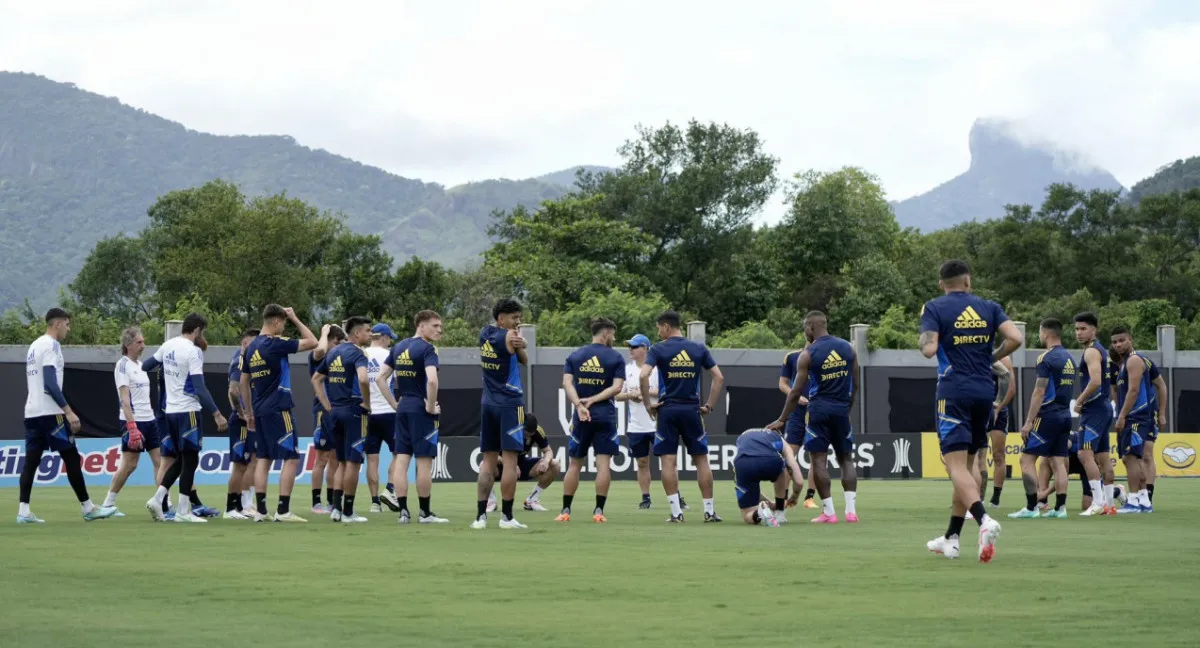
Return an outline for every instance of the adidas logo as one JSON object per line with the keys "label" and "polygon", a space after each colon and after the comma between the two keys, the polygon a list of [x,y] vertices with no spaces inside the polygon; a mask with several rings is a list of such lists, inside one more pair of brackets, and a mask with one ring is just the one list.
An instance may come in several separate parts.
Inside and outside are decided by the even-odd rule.
{"label": "adidas logo", "polygon": [[260,353],[257,349],[252,356],[250,362],[250,366],[252,369],[256,367],[265,366],[265,361],[260,354]]}
{"label": "adidas logo", "polygon": [[834,350],[829,353],[822,365],[822,369],[825,370],[846,366],[848,363]]}
{"label": "adidas logo", "polygon": [[396,359],[396,364],[410,366],[414,364],[410,357],[409,349],[406,348]]}
{"label": "adidas logo", "polygon": [[967,329],[987,328],[990,324],[980,316],[972,306],[968,306],[962,312],[955,321],[954,328]]}
{"label": "adidas logo", "polygon": [[340,355],[335,357],[329,365],[329,370],[336,372],[344,372],[344,366]]}
{"label": "adidas logo", "polygon": [[486,341],[480,346],[480,351],[481,357],[486,358],[494,359],[498,358],[498,356],[490,342],[491,341]]}
{"label": "adidas logo", "polygon": [[580,372],[603,373],[604,369],[597,356],[592,356],[589,360],[585,361],[580,367]]}
{"label": "adidas logo", "polygon": [[694,361],[692,360],[686,350],[683,350],[670,361],[669,366],[672,367],[682,367],[693,368],[695,365]]}

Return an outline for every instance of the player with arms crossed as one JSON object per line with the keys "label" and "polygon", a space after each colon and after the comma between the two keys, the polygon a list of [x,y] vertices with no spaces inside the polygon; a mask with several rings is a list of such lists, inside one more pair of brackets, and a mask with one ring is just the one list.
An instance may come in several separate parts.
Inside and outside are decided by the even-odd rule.
{"label": "player with arms crossed", "polygon": [[597,469],[595,481],[596,501],[592,520],[597,523],[605,523],[604,509],[611,480],[611,460],[613,455],[619,453],[619,437],[613,397],[622,391],[625,380],[625,363],[623,357],[611,348],[616,334],[616,326],[611,320],[600,318],[591,322],[592,343],[577,350],[568,356],[563,368],[563,388],[574,409],[569,435],[568,454],[570,458],[567,472],[563,481],[563,507],[556,521],[567,522],[571,519],[571,506],[578,487],[583,463],[587,460],[589,449],[594,447]]}
{"label": "player with arms crossed", "polygon": [[442,318],[435,311],[423,310],[414,315],[415,336],[401,341],[392,348],[375,380],[375,386],[389,407],[396,412],[393,430],[395,457],[392,473],[395,481],[396,509],[400,512],[398,522],[406,525],[412,521],[407,498],[409,486],[408,471],[414,455],[417,461],[417,490],[419,507],[418,524],[441,524],[449,521],[437,516],[431,509],[431,498],[433,463],[438,453],[440,407],[437,402],[439,387],[439,359],[435,343],[441,338],[443,326]]}
{"label": "player with arms crossed", "polygon": [[[746,430],[737,438],[735,455],[733,464],[735,493],[745,524],[778,527],[781,521],[777,518],[785,510],[787,494],[789,472],[794,485],[792,500],[793,505],[805,483],[802,472],[791,447],[776,430]],[[774,512],[766,500],[761,501],[761,485],[764,481],[773,483],[775,501]]]}
{"label": "player with arms crossed", "polygon": [[1026,421],[1021,430],[1021,435],[1025,445],[1020,458],[1022,477],[1027,499],[1026,507],[1009,515],[1013,519],[1038,518],[1037,506],[1039,495],[1036,461],[1040,457],[1050,460],[1055,484],[1056,502],[1054,508],[1040,516],[1053,519],[1067,517],[1066,506],[1068,480],[1068,451],[1071,422],[1070,404],[1074,393],[1075,367],[1070,355],[1061,345],[1062,325],[1058,319],[1048,318],[1040,323],[1039,332],[1040,341],[1047,350],[1039,356],[1036,365],[1036,381],[1029,403]]}
{"label": "player with arms crossed", "polygon": [[[804,421],[808,403],[808,398],[802,394],[797,407],[790,416],[784,430],[784,438],[791,447],[794,454],[798,457],[804,441],[805,431]],[[797,373],[797,362],[802,352],[808,348],[807,341],[804,349],[790,352],[786,355],[780,371],[778,387],[785,397],[789,395],[796,381]],[[813,498],[816,492],[813,472],[809,472],[808,485],[803,504],[804,508],[817,508]]]}
{"label": "player with arms crossed", "polygon": [[1112,328],[1111,347],[1119,362],[1115,391],[1118,410],[1116,425],[1119,457],[1126,465],[1129,491],[1126,504],[1117,512],[1121,514],[1154,512],[1147,487],[1149,474],[1145,459],[1153,460],[1147,438],[1155,426],[1155,405],[1161,421],[1166,421],[1166,385],[1157,367],[1143,354],[1134,349],[1132,336],[1127,327],[1119,326]]}
{"label": "player with arms crossed", "polygon": [[[708,440],[702,417],[712,412],[724,382],[723,375],[705,344],[683,338],[681,330],[681,317],[674,311],[665,311],[656,320],[660,342],[650,349],[639,376],[641,394],[650,393],[650,374],[657,369],[661,381],[658,398],[654,403],[644,400],[643,404],[650,416],[656,420],[654,455],[660,458],[662,469],[661,479],[671,511],[670,523],[683,523],[676,456],[681,438],[696,468],[698,484],[703,498],[705,523],[723,521],[715,512],[713,497],[713,477],[708,458]],[[709,372],[712,380],[707,402],[701,406],[701,368]]]}
{"label": "player with arms crossed", "polygon": [[174,518],[175,522],[204,523],[206,519],[194,514],[190,497],[203,440],[202,427],[197,415],[202,409],[210,411],[218,429],[223,434],[227,429],[227,422],[217,407],[205,384],[203,372],[203,352],[208,346],[203,334],[208,322],[199,313],[189,313],[182,322],[182,334],[163,343],[152,357],[143,362],[142,369],[147,372],[162,366],[166,390],[166,406],[164,411],[167,429],[163,431],[164,436],[169,436],[178,456],[160,483],[157,494],[145,504],[156,521],[164,520],[162,501],[174,479],[179,478],[179,503]]}
{"label": "player with arms crossed", "polygon": [[70,331],[70,314],[58,307],[49,309],[45,317],[47,326],[44,334],[31,344],[26,355],[27,398],[24,409],[25,459],[19,482],[19,508],[16,520],[18,524],[39,524],[45,522],[31,512],[30,506],[32,487],[46,448],[59,453],[67,474],[69,482],[80,504],[84,520],[89,521],[111,517],[118,511],[115,507],[98,507],[90,500],[83,475],[80,456],[73,438],[81,429],[81,421],[67,402],[62,391],[64,364],[60,343]]}
{"label": "player with arms crossed", "polygon": [[[151,458],[156,476],[160,463],[160,442],[155,413],[151,405],[149,375],[141,369],[140,357],[145,347],[145,340],[139,327],[129,327],[122,332],[121,341],[122,356],[114,370],[114,379],[119,398],[119,419],[125,431],[122,436],[120,465],[113,476],[109,490],[102,507],[116,507],[117,496],[138,464],[141,452],[145,451]],[[116,511],[112,517],[124,517],[123,513]]]}
{"label": "player with arms crossed", "polygon": [[501,480],[502,514],[500,529],[521,529],[527,527],[512,516],[517,481],[520,475],[519,456],[525,449],[524,426],[524,393],[520,368],[527,363],[526,341],[518,334],[524,307],[514,299],[500,299],[492,310],[496,324],[483,327],[479,336],[483,389],[481,412],[480,450],[483,455],[477,485],[477,516],[470,528],[483,530],[487,525],[487,504],[494,480],[498,461],[503,461],[504,469]]}
{"label": "player with arms crossed", "polygon": [[[299,463],[296,430],[294,423],[289,355],[296,353],[312,351],[319,341],[290,308],[270,304],[264,308],[261,334],[248,344],[243,356],[241,383],[242,400],[252,405],[245,413],[247,429],[262,435],[267,457],[259,455],[255,478],[257,511],[264,520],[267,513],[266,486],[272,461],[284,461],[280,476],[278,507],[272,519],[277,522],[302,523],[307,521],[290,511],[290,502]],[[290,339],[281,336],[288,321],[292,322],[301,335],[301,339]]]}
{"label": "player with arms crossed", "polygon": [[[993,409],[989,434],[989,438],[993,463],[993,489],[990,506],[999,507],[1002,490],[1006,478],[1007,462],[1006,448],[1011,406],[1016,394],[1016,380],[1008,380],[1005,392],[1001,394],[997,383],[996,400]],[[1016,375],[1011,357],[1004,357],[999,360],[1010,375]],[[986,485],[986,464],[980,467],[980,471],[984,476],[983,481]],[[986,456],[979,456],[976,461],[984,460]]]}
{"label": "player with arms crossed", "polygon": [[856,468],[852,457],[853,441],[850,412],[855,400],[855,378],[858,374],[858,363],[853,347],[848,341],[829,334],[826,314],[813,310],[805,316],[804,331],[809,344],[797,359],[797,378],[790,391],[779,419],[766,427],[776,431],[784,429],[793,411],[797,408],[801,395],[807,395],[809,402],[805,419],[805,436],[804,449],[810,453],[813,479],[822,502],[823,513],[811,522],[822,524],[836,524],[838,520],[833,504],[828,466],[828,456],[831,446],[841,468],[845,503],[846,522],[858,523],[856,511]]}
{"label": "player with arms crossed", "polygon": [[1098,318],[1094,313],[1084,312],[1076,315],[1074,321],[1076,339],[1084,349],[1077,366],[1083,369],[1076,380],[1080,388],[1074,409],[1080,420],[1078,440],[1076,451],[1092,497],[1091,505],[1082,512],[1081,516],[1108,515],[1117,513],[1112,498],[1115,475],[1111,463],[1110,433],[1114,416],[1109,387],[1111,380],[1109,352],[1097,339]]}
{"label": "player with arms crossed", "polygon": [[[650,346],[650,341],[645,335],[637,334],[627,341],[631,360],[625,367],[626,380],[620,393],[615,397],[616,402],[626,402],[626,441],[630,456],[636,461],[637,479],[642,496],[638,509],[651,509],[650,487],[651,483],[650,453],[655,430],[655,423],[650,417],[645,407],[637,405],[648,399],[653,399],[658,392],[658,371],[652,371],[649,380],[649,393],[642,393],[637,377],[645,364],[646,356]],[[685,505],[681,497],[681,508]]]}
{"label": "player with arms crossed", "polygon": [[[998,304],[971,294],[970,269],[964,261],[952,260],[942,264],[939,275],[939,286],[946,294],[924,304],[921,315],[920,349],[925,358],[938,358],[937,421],[940,448],[947,472],[953,483],[953,508],[949,526],[945,534],[926,543],[929,550],[955,559],[960,554],[959,538],[968,511],[980,526],[978,555],[981,562],[990,562],[994,554],[994,544],[1002,528],[988,515],[981,501],[971,464],[979,449],[986,445],[988,429],[997,393],[1006,393],[1011,374],[999,361],[1023,345],[1023,336]],[[1005,339],[993,356],[993,343],[997,333]]]}
{"label": "player with arms crossed", "polygon": [[370,338],[370,319],[355,316],[347,319],[346,324],[347,340],[327,352],[311,379],[315,394],[331,422],[333,443],[342,449],[338,454],[342,496],[339,501],[336,494],[332,505],[331,522],[364,523],[368,519],[353,512],[361,465],[364,463],[370,410],[370,391],[366,356],[360,347],[366,345]]}

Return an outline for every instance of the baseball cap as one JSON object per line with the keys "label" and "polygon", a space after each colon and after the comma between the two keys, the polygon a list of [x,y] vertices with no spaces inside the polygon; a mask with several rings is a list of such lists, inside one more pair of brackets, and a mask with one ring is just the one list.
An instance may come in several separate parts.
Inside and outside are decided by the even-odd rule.
{"label": "baseball cap", "polygon": [[626,342],[630,348],[641,347],[649,347],[651,344],[647,336],[641,334],[637,334],[631,339]]}
{"label": "baseball cap", "polygon": [[389,325],[385,323],[380,323],[372,326],[371,333],[374,335],[385,335],[394,340],[398,339],[398,337],[393,331]]}

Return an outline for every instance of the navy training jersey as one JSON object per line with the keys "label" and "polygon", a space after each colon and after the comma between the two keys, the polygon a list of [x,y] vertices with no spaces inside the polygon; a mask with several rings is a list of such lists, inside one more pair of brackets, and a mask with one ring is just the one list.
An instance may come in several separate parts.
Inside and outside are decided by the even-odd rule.
{"label": "navy training jersey", "polygon": [[278,336],[261,335],[252,340],[243,354],[242,371],[249,371],[253,411],[255,415],[276,413],[290,410],[294,407],[291,385],[289,355],[298,352],[299,340]]}
{"label": "navy training jersey", "polygon": [[751,457],[771,457],[782,456],[784,439],[780,434],[769,430],[761,429],[759,430],[748,430],[739,435],[736,441],[737,455]]}
{"label": "navy training jersey", "polygon": [[1159,374],[1153,362],[1139,352],[1134,351],[1121,366],[1118,373],[1116,383],[1118,416],[1128,397],[1128,374],[1127,369],[1130,362],[1144,362],[1144,368],[1140,383],[1137,388],[1134,402],[1127,416],[1127,422],[1150,424],[1156,420],[1157,393],[1154,384],[1154,380]]}
{"label": "navy training jersey", "polygon": [[[310,351],[307,356],[308,364],[308,369],[310,380],[317,372],[317,370],[321,363],[321,361],[315,358],[315,351]],[[318,399],[314,393],[313,404],[313,411],[316,412],[323,409],[323,408]]]}
{"label": "navy training jersey", "polygon": [[[1096,350],[1100,355],[1100,384],[1097,390],[1081,408],[1081,413],[1089,413],[1095,411],[1111,409],[1111,395],[1109,388],[1112,383],[1112,367],[1107,349],[1097,341],[1093,341],[1091,348]],[[1078,393],[1082,393],[1090,383],[1091,378],[1084,358],[1086,351],[1081,356],[1077,368],[1078,372],[1076,381],[1078,388]]]}
{"label": "navy training jersey", "polygon": [[1039,412],[1039,416],[1071,416],[1071,401],[1073,397],[1076,368],[1069,352],[1060,345],[1043,352],[1038,358],[1036,365],[1036,375],[1038,379],[1046,379],[1047,383]]}
{"label": "navy training jersey", "polygon": [[704,344],[676,336],[661,341],[650,348],[645,362],[659,370],[659,404],[664,405],[680,404],[700,406],[701,378],[701,369],[711,369],[717,365]]}
{"label": "navy training jersey", "polygon": [[854,385],[853,366],[855,358],[854,349],[848,341],[831,335],[825,335],[813,341],[807,350],[810,358],[809,369],[809,379],[806,396],[809,400],[809,411],[826,413],[847,413],[852,400]]}
{"label": "navy training jersey", "polygon": [[[242,351],[239,349],[231,358],[227,373],[228,381],[236,385],[240,383],[242,372],[242,364],[243,358]],[[240,386],[237,390],[237,402],[243,410],[245,406],[241,399]]]}
{"label": "navy training jersey", "polygon": [[488,324],[481,330],[479,339],[483,385],[482,404],[505,407],[524,406],[524,396],[520,363],[517,353],[508,351],[507,342],[508,330]]}
{"label": "navy training jersey", "polygon": [[357,372],[358,368],[367,369],[367,359],[361,348],[349,342],[343,342],[326,353],[316,371],[326,376],[325,385],[326,393],[333,407],[345,407],[360,404],[364,399],[359,382]]}
{"label": "navy training jersey", "polygon": [[[613,386],[615,379],[625,379],[625,362],[622,355],[607,345],[594,343],[580,348],[569,355],[563,367],[563,373],[572,376],[577,394],[582,398],[587,398],[597,395]],[[605,401],[594,403],[589,410],[592,421],[607,422],[616,421],[616,410],[614,402],[611,398]]]}
{"label": "navy training jersey", "polygon": [[925,303],[921,315],[921,333],[933,331],[938,334],[937,352],[938,372],[937,399],[994,400],[997,384],[992,370],[994,341],[999,326],[1009,319],[999,304],[965,292],[958,291],[949,293]]}
{"label": "navy training jersey", "polygon": [[436,347],[421,337],[412,337],[401,341],[393,346],[384,364],[394,370],[393,394],[399,400],[397,412],[416,412],[425,410],[425,401],[428,396],[426,367],[439,367],[439,359]]}
{"label": "navy training jersey", "polygon": [[789,387],[794,386],[797,374],[797,364],[798,358],[802,351],[794,351],[787,354],[780,371],[780,376],[787,380]]}

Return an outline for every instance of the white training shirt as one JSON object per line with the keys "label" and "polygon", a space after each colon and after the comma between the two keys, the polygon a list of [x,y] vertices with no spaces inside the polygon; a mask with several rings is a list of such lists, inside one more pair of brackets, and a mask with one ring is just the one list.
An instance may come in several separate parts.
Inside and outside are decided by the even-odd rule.
{"label": "white training shirt", "polygon": [[64,360],[59,342],[48,335],[43,335],[33,342],[28,349],[26,362],[27,396],[24,413],[24,418],[31,418],[64,414],[63,410],[46,391],[44,383],[44,367],[55,367],[58,385],[61,391],[64,374]]}
{"label": "white training shirt", "polygon": [[[652,433],[656,431],[656,425],[645,408],[646,395],[643,395],[643,402],[626,401],[627,421],[626,433]],[[636,362],[630,361],[626,367],[626,374],[627,378],[622,389],[622,393],[629,393],[640,389],[640,375],[641,369]],[[658,394],[658,370],[653,370],[650,375],[649,380],[651,394]]]}
{"label": "white training shirt", "polygon": [[[140,361],[132,360],[127,357],[123,357],[117,362],[114,372],[114,378],[119,398],[121,386],[129,389],[131,406],[135,422],[147,422],[156,420],[151,404],[149,375],[141,368]],[[118,403],[119,421],[125,422],[126,418],[123,406]]]}
{"label": "white training shirt", "polygon": [[[368,346],[363,350],[368,360],[367,368],[370,392],[371,415],[393,413],[396,412],[389,404],[376,385],[376,381],[385,362],[390,354],[390,349],[376,346]],[[389,379],[389,386],[394,385],[394,374]]]}
{"label": "white training shirt", "polygon": [[203,410],[196,394],[192,382],[203,380],[203,353],[190,339],[180,336],[168,340],[155,351],[154,358],[163,364],[164,379],[166,392],[166,404],[164,413],[171,414],[197,412]]}

